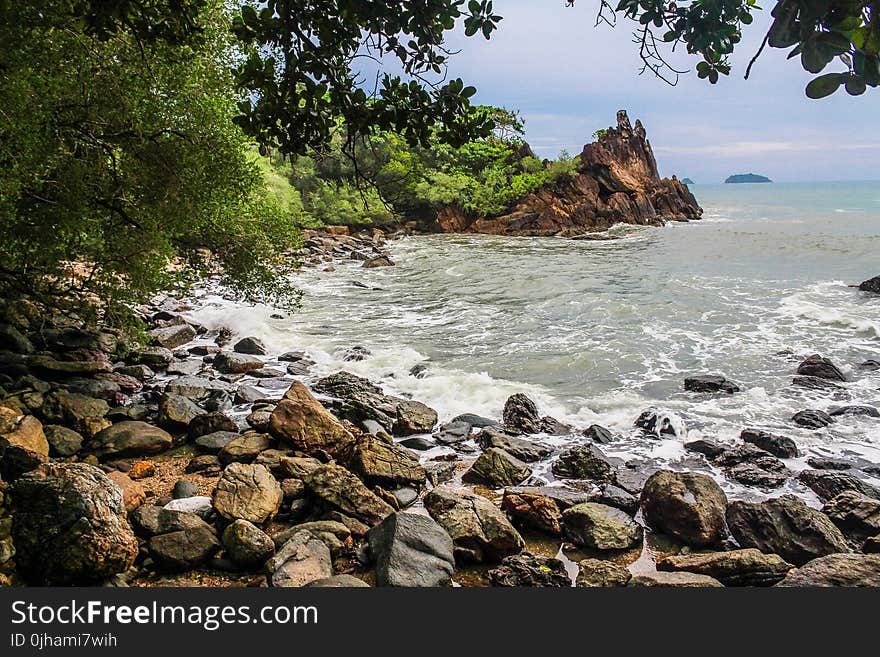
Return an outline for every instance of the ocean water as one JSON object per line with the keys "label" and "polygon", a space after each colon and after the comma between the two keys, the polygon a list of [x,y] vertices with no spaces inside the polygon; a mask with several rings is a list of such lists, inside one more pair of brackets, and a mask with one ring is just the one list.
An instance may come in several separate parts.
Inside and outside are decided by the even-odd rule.
{"label": "ocean water", "polygon": [[[695,185],[692,189],[706,212],[702,221],[656,228],[617,226],[609,232],[618,239],[600,241],[465,235],[412,236],[389,243],[396,266],[364,270],[357,261],[337,263],[332,273],[310,268],[296,278],[305,293],[302,310],[272,319],[273,307],[239,305],[206,290],[190,317],[209,326],[229,326],[241,334],[261,336],[275,353],[302,348],[316,360],[315,376],[345,369],[379,382],[389,393],[411,396],[437,409],[443,421],[465,411],[499,418],[506,397],[524,391],[536,400],[540,411],[582,428],[597,422],[622,435],[606,452],[678,467],[694,466],[682,444],[701,437],[734,443],[744,426],[760,427],[794,438],[804,455],[786,462],[795,471],[804,468],[807,455],[842,456],[880,464],[880,419],[846,417],[820,432],[798,429],[789,421],[793,412],[808,408],[826,409],[846,403],[880,405],[880,371],[859,370],[858,363],[880,356],[880,299],[850,286],[880,273],[880,183]],[[790,385],[798,362],[814,352],[830,358],[849,375],[844,400]],[[677,417],[678,436],[648,439],[632,428],[639,412],[652,405]],[[685,375],[721,372],[744,390],[729,397],[684,392]],[[360,362],[342,362],[341,353],[355,344],[369,348],[373,356]],[[757,494],[717,475],[734,497]],[[430,366],[424,379],[408,375],[419,362]],[[793,480],[783,487],[808,498],[810,494]],[[547,439],[561,448],[578,437]],[[535,471],[548,481],[553,479],[546,464]]]}

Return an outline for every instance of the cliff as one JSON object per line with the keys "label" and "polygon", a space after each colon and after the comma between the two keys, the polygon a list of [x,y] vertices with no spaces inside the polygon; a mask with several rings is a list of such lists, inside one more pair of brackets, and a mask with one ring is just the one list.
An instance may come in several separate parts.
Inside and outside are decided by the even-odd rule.
{"label": "cliff", "polygon": [[661,225],[666,221],[684,221],[701,218],[702,210],[688,188],[676,178],[660,178],[655,158],[642,125],[637,119],[633,127],[625,111],[621,110],[617,116],[617,128],[609,128],[596,142],[583,146],[577,176],[539,190],[525,197],[510,213],[495,217],[472,217],[456,208],[450,207],[440,212],[430,230],[437,232],[455,232],[515,235],[558,235],[569,236],[606,229],[617,223],[648,225]]}

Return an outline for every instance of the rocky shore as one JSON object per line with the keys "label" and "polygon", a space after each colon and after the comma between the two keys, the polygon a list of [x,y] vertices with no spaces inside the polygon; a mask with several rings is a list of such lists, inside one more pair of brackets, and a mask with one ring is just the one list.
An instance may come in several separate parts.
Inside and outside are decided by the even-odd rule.
{"label": "rocky shore", "polygon": [[[0,581],[3,585],[100,584],[119,586],[432,586],[459,585],[593,587],[628,586],[880,586],[880,491],[868,479],[880,475],[880,464],[811,457],[808,469],[795,473],[784,460],[799,456],[799,446],[790,438],[746,425],[736,446],[701,439],[687,444],[694,466],[680,472],[607,456],[604,448],[622,438],[603,426],[573,427],[548,416],[524,393],[509,397],[500,418],[465,414],[440,424],[437,412],[422,401],[389,395],[375,383],[344,370],[318,376],[307,352],[270,353],[258,338],[201,326],[187,319],[188,303],[167,296],[140,310],[150,329],[142,341],[41,316],[26,303],[4,305],[0,339]],[[391,265],[381,233],[366,235],[309,234],[303,257],[308,265],[330,267],[337,258],[361,259],[366,267]],[[838,395],[847,377],[829,360],[813,354],[792,370],[793,383]],[[818,430],[848,413],[880,418],[876,407],[854,402],[825,410],[805,409],[790,418],[791,425]],[[740,394],[740,386],[721,375],[698,373],[682,381],[683,388],[695,396]],[[647,440],[682,430],[663,409],[645,409],[632,426]],[[823,503],[821,510],[795,496],[772,494],[793,477]],[[730,500],[720,485],[725,478],[754,491],[754,500]],[[372,357],[368,350],[353,344],[342,357],[351,362]],[[868,372],[879,364],[868,361],[857,366]]]}

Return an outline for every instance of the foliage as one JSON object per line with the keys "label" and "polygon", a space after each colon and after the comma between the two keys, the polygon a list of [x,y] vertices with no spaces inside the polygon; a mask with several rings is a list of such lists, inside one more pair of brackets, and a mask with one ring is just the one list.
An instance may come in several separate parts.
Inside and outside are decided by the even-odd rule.
{"label": "foliage", "polygon": [[[836,59],[845,69],[840,72],[825,73],[807,84],[806,95],[813,99],[829,95],[842,86],[850,95],[862,95],[868,88],[880,85],[880,6],[876,0],[778,0],[771,11],[774,20],[759,50],[746,70],[746,76],[765,46],[790,49],[789,58],[799,57],[802,67],[810,73],[819,74]],[[665,0],[620,0],[614,8],[603,0],[598,20],[611,22],[613,13],[618,12],[640,24],[634,36],[646,68],[674,83],[679,73],[667,63],[661,51],[661,44],[684,45],[688,53],[702,56],[696,68],[699,77],[716,84],[720,76],[730,73],[730,56],[742,38],[742,29],[753,22],[753,11],[760,9],[755,0],[693,0],[689,2],[669,2]],[[659,38],[654,29],[664,31]]]}
{"label": "foliage", "polygon": [[[510,138],[506,141],[495,137],[473,140],[459,147],[436,143],[432,147],[410,146],[405,139],[393,133],[383,133],[357,143],[352,155],[345,151],[340,137],[331,150],[321,155],[293,158],[291,182],[301,195],[306,216],[325,224],[380,225],[405,219],[431,219],[441,209],[451,205],[475,216],[501,215],[526,196],[540,188],[576,174],[577,160],[563,152],[557,160],[546,164],[526,151],[521,139],[522,120],[505,120]],[[480,108],[480,110],[513,119],[516,114],[499,108]]]}
{"label": "foliage", "polygon": [[[201,6],[202,29],[192,30],[156,23],[154,14],[120,14],[115,21],[80,20],[87,2],[43,0],[25,3],[3,3],[0,18],[0,169],[0,251],[0,290],[6,297],[23,295],[76,312],[101,311],[107,321],[127,321],[131,304],[144,300],[149,294],[217,268],[247,297],[296,301],[289,288],[279,283],[276,257],[284,247],[297,245],[298,236],[291,219],[296,207],[292,197],[286,207],[267,193],[247,137],[234,123],[237,97],[231,72],[233,50],[221,3]],[[138,7],[165,7],[168,3],[142,2]]]}

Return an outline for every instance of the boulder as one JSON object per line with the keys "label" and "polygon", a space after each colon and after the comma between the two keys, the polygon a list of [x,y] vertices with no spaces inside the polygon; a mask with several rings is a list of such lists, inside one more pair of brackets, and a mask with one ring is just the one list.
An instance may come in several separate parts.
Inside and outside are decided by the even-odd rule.
{"label": "boulder", "polygon": [[511,487],[504,490],[501,507],[513,520],[517,525],[555,535],[562,534],[562,511],[572,506],[592,500],[588,494],[566,488],[552,487]]}
{"label": "boulder", "polygon": [[47,439],[42,423],[35,417],[31,415],[24,415],[13,409],[0,405],[0,449],[10,446],[17,446],[48,457],[50,444]]}
{"label": "boulder", "polygon": [[233,351],[240,354],[255,355],[265,355],[269,352],[261,339],[255,337],[249,336],[238,341],[233,347]]}
{"label": "boulder", "polygon": [[185,396],[165,393],[161,396],[158,406],[158,424],[164,428],[174,431],[185,430],[195,418],[205,414],[205,411]]}
{"label": "boulder", "polygon": [[725,511],[727,504],[726,495],[710,476],[697,473],[683,473],[661,470],[651,476],[645,485],[641,495],[641,505],[646,522],[651,528],[669,535],[689,545],[704,546],[718,543],[724,533]]}
{"label": "boulder", "polygon": [[575,584],[578,588],[603,588],[625,586],[633,576],[626,567],[610,561],[590,558],[578,562],[578,573]]}
{"label": "boulder", "polygon": [[227,555],[234,562],[245,567],[253,567],[264,563],[271,557],[275,550],[274,542],[266,533],[247,520],[238,519],[226,527],[222,536],[222,541]]}
{"label": "boulder", "polygon": [[801,500],[792,495],[786,495],[758,503],[741,501],[732,502],[728,507],[726,517],[730,532],[743,548],[755,548],[767,554],[776,554],[786,561],[798,566],[818,557],[837,552],[848,552],[849,548],[839,529],[822,513],[809,507]]}
{"label": "boulder", "polygon": [[685,378],[684,383],[684,388],[686,391],[706,393],[724,392],[722,393],[732,394],[740,391],[739,386],[720,375],[696,375]]}
{"label": "boulder", "polygon": [[314,397],[301,382],[295,381],[272,412],[270,420],[270,430],[273,435],[306,453],[311,454],[322,451],[338,458],[348,456],[347,452],[354,446],[354,438],[330,412],[319,402]]}
{"label": "boulder", "polygon": [[556,477],[576,479],[590,479],[596,481],[615,482],[615,465],[602,452],[599,448],[592,444],[587,444],[570,448],[561,453],[553,463],[551,467],[552,472]]}
{"label": "boulder", "polygon": [[237,432],[238,428],[235,422],[225,414],[221,412],[209,412],[209,413],[198,415],[191,420],[188,426],[188,433],[191,438],[197,438],[201,436],[218,432]]}
{"label": "boulder", "polygon": [[213,493],[213,506],[220,515],[229,520],[244,519],[256,524],[261,524],[275,515],[279,508],[283,497],[279,483],[263,465],[232,463],[226,467]]}
{"label": "boulder", "polygon": [[558,559],[535,555],[525,552],[519,554],[506,557],[502,560],[500,565],[488,572],[489,580],[494,587],[571,587],[571,581],[563,563]]}
{"label": "boulder", "polygon": [[615,437],[610,430],[602,426],[594,424],[585,429],[583,433],[584,436],[593,442],[599,444],[608,444],[615,441]]}
{"label": "boulder", "polygon": [[598,503],[589,502],[575,505],[562,513],[564,534],[577,545],[603,550],[618,550],[631,548],[642,542],[642,527],[634,522],[632,518],[621,510]]}
{"label": "boulder", "polygon": [[368,260],[364,261],[362,267],[365,268],[373,268],[389,266],[394,266],[395,263],[387,256],[382,255],[378,255],[370,258]]}
{"label": "boulder", "polygon": [[164,369],[173,361],[174,357],[170,349],[163,347],[146,347],[133,350],[127,357],[128,362],[134,365],[144,365],[151,368]]}
{"label": "boulder", "polygon": [[247,463],[251,463],[264,451],[269,449],[272,443],[268,435],[251,431],[249,431],[244,434],[237,436],[222,447],[217,454],[218,458],[223,465],[227,465],[234,462]]}
{"label": "boulder", "polygon": [[818,470],[803,470],[798,476],[798,480],[816,493],[823,502],[834,498],[846,491],[854,491],[872,499],[880,500],[880,490],[865,481],[845,472]]}
{"label": "boulder", "polygon": [[461,414],[453,418],[450,422],[450,424],[455,423],[465,423],[474,428],[480,429],[498,424],[499,423],[495,420],[474,414],[468,413]]}
{"label": "boulder", "polygon": [[198,376],[184,376],[173,380],[166,384],[164,391],[168,394],[179,395],[187,398],[191,400],[202,400],[214,394],[227,393],[231,390],[230,384],[220,380],[214,379],[210,379]]}
{"label": "boulder", "polygon": [[368,380],[345,371],[341,371],[318,380],[313,386],[314,392],[333,398],[327,403],[337,417],[359,424],[366,420],[373,420],[379,423],[386,432],[390,432],[397,418],[397,409],[396,400],[383,394],[382,390]]}
{"label": "boulder", "polygon": [[791,419],[794,423],[805,428],[814,430],[823,428],[829,425],[835,421],[829,414],[823,411],[814,409],[807,409],[794,414]]}
{"label": "boulder", "polygon": [[860,543],[873,536],[880,535],[880,501],[868,497],[856,491],[850,490],[841,493],[826,503],[822,510],[841,531],[846,536]]}
{"label": "boulder", "polygon": [[880,294],[880,276],[876,276],[859,284],[858,289],[862,291],[869,292],[876,294]]}
{"label": "boulder", "polygon": [[421,587],[435,587],[447,584],[454,571],[453,541],[447,532],[430,517],[410,513],[393,513],[368,532],[368,539],[371,553],[376,562],[376,586]]}
{"label": "boulder", "polygon": [[245,374],[251,371],[260,369],[264,367],[263,360],[255,356],[232,352],[222,351],[215,356],[212,364],[215,369],[220,372],[226,374]]}
{"label": "boulder", "polygon": [[472,429],[472,425],[466,422],[460,421],[454,421],[442,425],[435,436],[437,442],[443,445],[448,445],[453,446],[462,443],[470,438]]}
{"label": "boulder", "polygon": [[713,577],[696,573],[682,572],[672,572],[658,571],[634,575],[629,581],[627,586],[632,587],[673,587],[702,588],[723,587],[723,584]]}
{"label": "boulder", "polygon": [[492,447],[483,452],[472,465],[468,471],[464,473],[462,480],[471,483],[483,484],[493,488],[516,485],[522,482],[530,476],[532,472],[531,468],[523,462],[500,449]]}
{"label": "boulder", "polygon": [[771,586],[782,580],[794,566],[775,554],[765,554],[753,548],[722,552],[694,553],[668,556],[657,561],[657,569],[661,571],[678,572],[682,571],[712,576],[726,586]]}
{"label": "boulder", "polygon": [[508,398],[503,409],[503,420],[505,428],[516,434],[533,434],[541,432],[541,420],[535,403],[525,394],[517,393]]}
{"label": "boulder", "polygon": [[680,428],[683,424],[677,416],[670,412],[664,411],[654,408],[648,408],[639,415],[633,425],[643,430],[647,434],[659,437],[668,436],[675,436],[679,434]]}
{"label": "boulder", "polygon": [[152,557],[162,569],[170,571],[184,571],[195,567],[209,560],[219,552],[221,545],[212,529],[209,525],[193,514],[186,514],[197,520],[198,524],[174,531],[153,536],[148,543],[148,548]]}
{"label": "boulder", "polygon": [[309,531],[302,530],[297,532],[279,548],[275,555],[266,562],[266,568],[269,578],[269,584],[274,587],[301,587],[315,581],[333,576],[331,553],[326,544]]}
{"label": "boulder", "polygon": [[524,545],[523,539],[499,509],[488,500],[472,492],[455,490],[441,486],[433,489],[423,500],[429,513],[450,535],[454,543],[456,559],[464,561],[483,562],[499,561],[506,556],[520,552]]}
{"label": "boulder", "polygon": [[351,470],[360,476],[367,484],[393,487],[404,485],[423,486],[426,479],[426,472],[409,450],[394,443],[367,435],[360,438],[354,448],[350,466]]}
{"label": "boulder", "polygon": [[306,487],[312,495],[330,507],[360,520],[371,526],[375,526],[394,511],[392,507],[372,492],[353,474],[344,468],[334,464],[324,464],[314,470],[305,480]]}
{"label": "boulder", "polygon": [[153,343],[161,347],[172,350],[185,344],[193,340],[196,336],[196,332],[191,325],[183,324],[172,325],[153,329],[148,333]]}
{"label": "boulder", "polygon": [[793,572],[776,585],[781,587],[880,587],[880,554],[833,554],[813,559]]}
{"label": "boulder", "polygon": [[[497,448],[522,461],[529,463],[542,460],[552,453],[552,449],[539,443],[526,439],[511,436],[495,427],[488,427],[481,430],[476,436],[475,440],[482,449]],[[469,426],[465,438],[470,432]]]}
{"label": "boulder", "polygon": [[64,458],[74,455],[82,448],[83,442],[83,436],[77,432],[60,425],[45,425],[43,430],[51,452],[54,456],[58,456]]}
{"label": "boulder", "polygon": [[832,417],[851,416],[858,416],[874,418],[880,418],[880,410],[873,406],[861,404],[857,404],[855,405],[848,405],[834,408],[829,411],[829,415]]}
{"label": "boulder", "polygon": [[200,436],[194,440],[195,445],[201,450],[210,454],[216,454],[232,441],[239,437],[238,432],[224,431],[220,431]]}
{"label": "boulder", "polygon": [[171,435],[162,429],[140,421],[124,421],[112,425],[101,431],[87,444],[87,448],[99,458],[114,457],[127,457],[158,453],[169,449],[173,442]]}
{"label": "boulder", "polygon": [[43,421],[49,424],[60,424],[71,428],[88,437],[94,436],[97,432],[107,426],[108,422],[104,419],[110,408],[106,401],[78,393],[73,393],[63,389],[59,389],[48,394],[40,410]]}
{"label": "boulder", "polygon": [[399,400],[396,405],[397,416],[391,428],[393,435],[398,436],[409,436],[409,435],[430,433],[438,420],[438,416],[435,410],[420,402],[411,400]]}
{"label": "boulder", "polygon": [[122,491],[97,468],[83,463],[48,465],[43,471],[24,474],[12,484],[13,537],[19,573],[29,582],[52,585],[88,582],[108,577],[125,571],[132,565],[138,552],[137,540],[127,520]]}
{"label": "boulder", "polygon": [[773,455],[780,458],[796,458],[799,454],[796,443],[790,438],[783,436],[775,435],[765,431],[754,429],[746,429],[741,432],[740,437],[744,442],[752,444]]}
{"label": "boulder", "polygon": [[822,379],[837,381],[847,381],[846,377],[838,367],[828,359],[824,358],[817,354],[813,354],[806,359],[797,367],[797,374],[805,376],[810,376]]}

